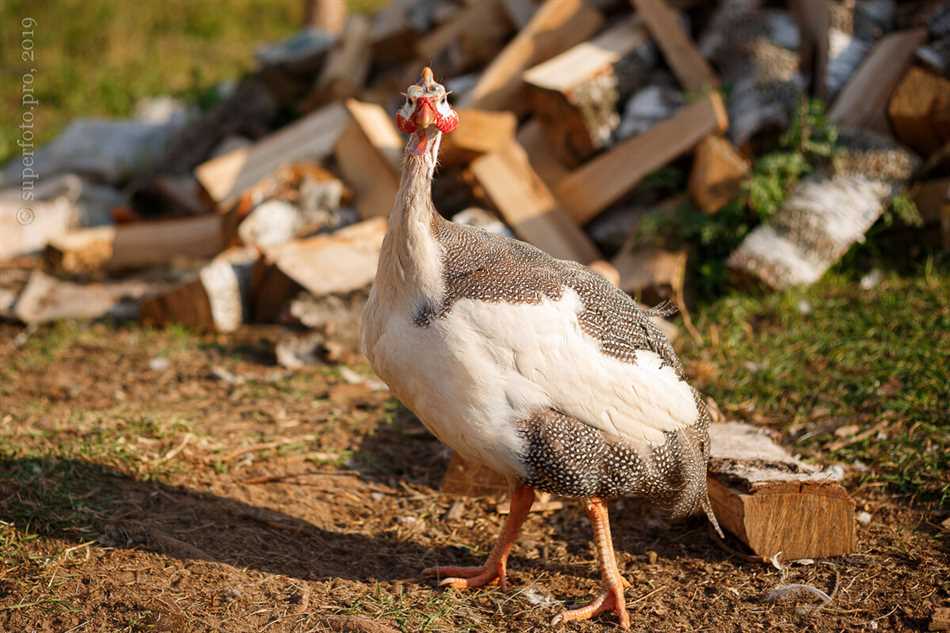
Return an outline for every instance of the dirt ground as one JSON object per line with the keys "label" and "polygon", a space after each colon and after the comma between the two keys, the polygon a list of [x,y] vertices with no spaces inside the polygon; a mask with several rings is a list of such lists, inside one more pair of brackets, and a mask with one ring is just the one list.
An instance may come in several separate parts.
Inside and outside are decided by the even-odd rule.
{"label": "dirt ground", "polygon": [[[589,527],[580,505],[568,503],[558,512],[532,514],[510,562],[510,587],[462,593],[445,592],[417,572],[432,564],[477,564],[488,552],[502,520],[488,499],[453,499],[437,489],[450,454],[380,387],[356,357],[344,366],[315,366],[292,372],[275,364],[273,346],[286,330],[251,327],[234,336],[196,336],[174,329],[161,331],[99,324],[65,327],[29,335],[11,325],[0,328],[0,630],[12,633],[102,631],[235,632],[386,631],[383,625],[403,631],[542,631],[563,606],[585,603],[598,588]],[[701,518],[671,525],[628,499],[610,507],[620,569],[633,586],[626,592],[635,631],[761,631],[926,630],[934,608],[947,605],[950,583],[946,536],[930,511],[899,502],[877,487],[848,485],[860,508],[872,515],[852,556],[778,567],[742,558],[738,541],[718,545]],[[825,606],[805,593],[770,602],[769,591],[792,582],[810,585],[832,597]],[[561,627],[564,631],[612,631],[612,615]]]}

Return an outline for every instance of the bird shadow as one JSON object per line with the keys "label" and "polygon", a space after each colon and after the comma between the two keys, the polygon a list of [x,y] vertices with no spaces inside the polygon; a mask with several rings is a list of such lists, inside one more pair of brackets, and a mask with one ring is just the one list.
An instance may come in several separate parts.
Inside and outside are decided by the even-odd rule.
{"label": "bird shadow", "polygon": [[183,487],[136,479],[106,466],[77,459],[24,458],[0,460],[0,520],[26,533],[77,543],[95,542],[108,547],[159,553],[181,560],[204,560],[307,580],[334,578],[361,580],[392,580],[418,577],[420,568],[442,560],[457,560],[460,548],[423,546],[415,542],[325,529],[283,512],[248,504],[243,501]]}

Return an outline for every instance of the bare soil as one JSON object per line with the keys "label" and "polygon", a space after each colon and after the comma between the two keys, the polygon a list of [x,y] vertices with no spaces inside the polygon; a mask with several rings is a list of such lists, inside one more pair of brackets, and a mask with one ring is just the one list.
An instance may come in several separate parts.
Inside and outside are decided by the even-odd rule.
{"label": "bare soil", "polygon": [[[442,591],[417,572],[432,564],[477,564],[487,554],[503,520],[490,499],[454,499],[437,489],[450,455],[409,412],[370,382],[348,383],[337,366],[319,366],[292,372],[274,364],[273,345],[287,330],[251,327],[233,336],[195,336],[175,330],[155,331],[98,324],[25,335],[18,327],[0,326],[0,630],[9,632],[126,631],[211,632],[390,631],[542,631],[561,608],[586,602],[599,588],[587,521],[578,503],[556,512],[532,514],[510,562],[510,588],[458,593]],[[620,569],[633,586],[626,592],[635,631],[779,631],[926,630],[934,608],[947,605],[950,577],[946,538],[931,509],[909,506],[878,488],[850,486],[860,509],[871,513],[870,524],[859,527],[858,551],[852,556],[777,567],[745,558],[737,541],[719,545],[702,518],[671,524],[629,499],[610,506]],[[809,585],[832,597],[825,605],[806,592],[770,602],[769,591],[794,583]],[[615,626],[611,615],[566,626],[562,630],[607,631]],[[353,357],[351,367],[371,380],[368,370]]]}

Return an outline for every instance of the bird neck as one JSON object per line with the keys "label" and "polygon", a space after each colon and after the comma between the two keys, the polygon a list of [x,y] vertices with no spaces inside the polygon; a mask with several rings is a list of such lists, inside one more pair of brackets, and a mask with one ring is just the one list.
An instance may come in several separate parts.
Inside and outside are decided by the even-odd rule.
{"label": "bird neck", "polygon": [[424,298],[436,301],[441,299],[442,290],[441,267],[441,250],[433,236],[433,224],[440,217],[432,202],[431,189],[442,133],[432,127],[412,134],[406,148],[399,190],[389,218],[389,229],[381,259],[387,260],[388,274],[394,275],[392,286],[401,287],[403,291],[407,290],[417,299]]}

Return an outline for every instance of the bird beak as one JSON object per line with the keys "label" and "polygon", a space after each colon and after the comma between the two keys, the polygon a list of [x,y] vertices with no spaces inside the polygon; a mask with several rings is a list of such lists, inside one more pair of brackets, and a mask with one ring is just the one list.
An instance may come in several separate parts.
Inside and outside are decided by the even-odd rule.
{"label": "bird beak", "polygon": [[419,129],[425,129],[436,123],[436,115],[431,105],[427,99],[420,99],[419,105],[413,117],[414,121]]}

